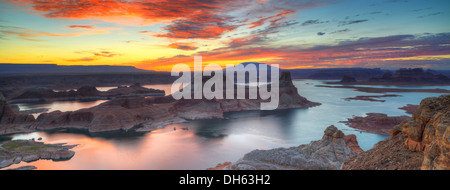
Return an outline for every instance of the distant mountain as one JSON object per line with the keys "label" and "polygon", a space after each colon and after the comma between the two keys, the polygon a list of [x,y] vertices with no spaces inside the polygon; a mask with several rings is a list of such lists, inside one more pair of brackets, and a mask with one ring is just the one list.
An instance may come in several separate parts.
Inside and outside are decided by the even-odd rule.
{"label": "distant mountain", "polygon": [[[376,77],[369,79],[369,82],[379,82],[392,83],[396,82],[411,83],[446,83],[450,82],[450,78],[440,73],[436,71],[425,71],[421,68],[401,68],[394,73],[396,74],[393,74],[389,71],[384,73],[382,77]],[[440,74],[432,74],[434,73],[438,73]]]}
{"label": "distant mountain", "polygon": [[341,79],[345,76],[349,76],[353,77],[357,79],[367,79],[375,77],[379,77],[383,75],[384,71],[378,68],[370,69],[372,68],[334,68],[330,69],[320,69],[316,70],[313,74],[305,78],[316,79],[328,80],[337,79]]}
{"label": "distant mountain", "polygon": [[132,66],[111,66],[107,65],[89,66],[70,66],[51,64],[0,64],[0,75],[3,74],[40,74],[59,73],[63,74],[72,73],[117,73],[140,72],[151,72],[146,70],[138,69]]}

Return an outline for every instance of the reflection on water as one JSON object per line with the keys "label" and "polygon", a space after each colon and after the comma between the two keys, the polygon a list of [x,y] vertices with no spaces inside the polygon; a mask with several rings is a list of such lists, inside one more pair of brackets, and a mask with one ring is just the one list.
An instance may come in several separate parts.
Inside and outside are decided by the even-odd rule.
{"label": "reflection on water", "polygon": [[47,113],[59,110],[63,112],[68,111],[75,111],[81,109],[93,107],[105,102],[109,100],[95,100],[93,101],[57,101],[53,102],[37,103],[21,103],[17,104],[19,107],[21,111],[26,110],[45,108],[49,109],[47,111],[34,114],[32,115],[36,118],[42,113]]}
{"label": "reflection on water", "polygon": [[[138,135],[108,134],[97,136],[89,136],[89,134],[61,132],[56,133],[40,132],[18,135],[10,135],[14,139],[26,139],[42,137],[44,142],[57,143],[80,144],[73,149],[76,153],[72,160],[57,162],[46,160],[10,166],[15,168],[21,165],[34,165],[39,169],[204,169],[226,161],[234,162],[251,150],[296,146],[300,144],[306,144],[314,140],[318,140],[323,136],[323,132],[327,126],[334,125],[340,129],[346,134],[355,134],[361,147],[365,150],[370,149],[373,145],[388,137],[386,136],[360,132],[347,126],[339,121],[344,121],[354,115],[361,116],[371,112],[384,113],[394,116],[407,115],[404,111],[396,108],[409,104],[419,104],[422,98],[441,95],[429,93],[394,93],[402,96],[398,97],[385,97],[386,102],[347,101],[343,99],[360,95],[380,95],[370,93],[358,92],[351,89],[344,89],[316,87],[322,81],[308,80],[293,81],[301,95],[312,101],[323,103],[323,105],[307,109],[296,109],[273,111],[253,111],[226,113],[226,119],[217,119],[193,121],[188,123],[170,125],[162,129]],[[170,89],[170,85],[165,86]]]}

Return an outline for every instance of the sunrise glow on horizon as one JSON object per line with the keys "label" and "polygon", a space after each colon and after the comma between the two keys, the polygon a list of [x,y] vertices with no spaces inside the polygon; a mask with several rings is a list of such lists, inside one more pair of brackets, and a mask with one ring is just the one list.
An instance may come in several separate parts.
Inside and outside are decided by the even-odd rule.
{"label": "sunrise glow on horizon", "polygon": [[170,71],[173,65],[181,63],[193,65],[194,56],[203,56],[203,64],[214,63],[222,66],[247,62],[257,62],[280,65],[282,69],[309,68],[340,68],[345,67],[388,68],[417,67],[450,70],[450,0],[379,0],[375,1],[343,0],[321,0],[317,1],[301,0],[175,0],[81,0],[77,1],[57,0],[48,1],[36,0],[1,0],[0,5],[0,63],[31,63],[69,65],[126,65],[149,70]]}

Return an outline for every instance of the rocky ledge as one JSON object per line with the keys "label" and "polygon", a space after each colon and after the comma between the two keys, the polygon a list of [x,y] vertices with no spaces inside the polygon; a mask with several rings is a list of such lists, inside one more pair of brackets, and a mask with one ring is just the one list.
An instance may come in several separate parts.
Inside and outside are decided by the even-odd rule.
{"label": "rocky ledge", "polygon": [[339,169],[342,163],[348,160],[355,155],[362,151],[359,147],[356,140],[356,136],[345,136],[343,132],[339,130],[334,126],[329,126],[325,131],[321,140],[317,141],[313,141],[309,144],[288,148],[279,148],[268,150],[255,150],[247,154],[241,159],[231,166],[231,170],[289,170],[294,169],[309,170],[335,170]]}
{"label": "rocky ledge", "polygon": [[399,124],[403,121],[409,118],[408,116],[387,116],[386,114],[380,113],[367,113],[365,117],[354,116],[354,117],[342,122],[347,124],[349,127],[361,130],[365,132],[378,134],[385,135],[390,135],[390,132],[393,127]]}
{"label": "rocky ledge", "polygon": [[357,155],[342,164],[342,169],[350,170],[355,169],[359,170],[376,169],[386,169],[390,170],[405,169],[442,170],[450,170],[450,95],[441,95],[443,96],[423,99],[419,106],[415,111],[412,116],[393,128],[391,131],[391,137],[384,140],[378,143],[371,149],[363,153]]}
{"label": "rocky ledge", "polygon": [[50,159],[54,161],[68,160],[74,156],[75,153],[76,152],[69,150],[78,145],[51,144],[45,144],[42,142],[38,142],[31,140],[15,140],[11,141],[0,142],[0,168],[8,167],[13,164],[17,164],[22,161],[27,162],[32,162],[41,159]]}

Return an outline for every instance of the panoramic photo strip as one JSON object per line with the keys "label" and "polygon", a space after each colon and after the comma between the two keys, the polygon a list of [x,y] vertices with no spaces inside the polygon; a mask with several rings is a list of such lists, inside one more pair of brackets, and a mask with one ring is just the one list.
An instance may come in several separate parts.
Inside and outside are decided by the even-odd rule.
{"label": "panoramic photo strip", "polygon": [[[170,170],[179,172],[168,178],[179,185],[199,185],[209,187],[226,184],[273,184],[282,179],[268,170],[332,170],[450,170],[450,0],[145,0],[0,0],[0,171],[7,176],[7,170]],[[227,175],[232,170],[240,170],[238,175]],[[225,173],[212,173],[208,170],[220,170]],[[259,173],[245,173],[255,169]],[[195,176],[187,171],[196,171]]]}

